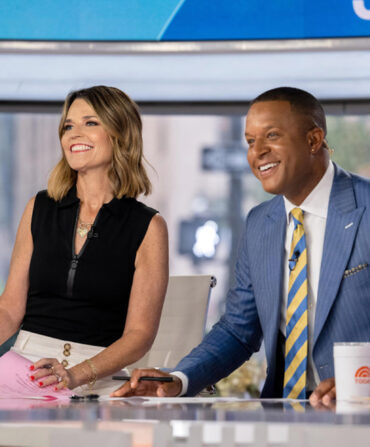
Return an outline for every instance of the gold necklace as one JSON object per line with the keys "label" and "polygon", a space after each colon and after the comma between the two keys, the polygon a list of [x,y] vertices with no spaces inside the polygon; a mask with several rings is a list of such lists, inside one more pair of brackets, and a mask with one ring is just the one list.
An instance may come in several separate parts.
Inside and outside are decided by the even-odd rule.
{"label": "gold necklace", "polygon": [[81,236],[79,237],[84,238],[91,229],[91,228],[93,225],[93,223],[87,223],[80,220],[79,220],[77,228],[77,233]]}

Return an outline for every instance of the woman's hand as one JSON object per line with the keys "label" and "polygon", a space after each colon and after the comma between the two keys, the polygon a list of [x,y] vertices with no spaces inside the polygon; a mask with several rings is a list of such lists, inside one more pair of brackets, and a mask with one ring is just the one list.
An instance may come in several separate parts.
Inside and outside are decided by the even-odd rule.
{"label": "woman's hand", "polygon": [[[112,397],[148,396],[167,397],[172,397],[177,396],[181,393],[182,387],[181,381],[178,377],[168,374],[156,369],[135,369],[131,376],[131,380],[109,395]],[[173,382],[146,381],[141,381],[140,378],[144,376],[159,377],[173,377]]]}
{"label": "woman's hand", "polygon": [[65,369],[63,365],[55,358],[44,358],[31,365],[30,369],[32,373],[29,378],[33,381],[37,381],[40,387],[43,387],[55,384],[55,391],[66,388],[72,389],[79,385],[76,381],[73,375],[70,370]]}

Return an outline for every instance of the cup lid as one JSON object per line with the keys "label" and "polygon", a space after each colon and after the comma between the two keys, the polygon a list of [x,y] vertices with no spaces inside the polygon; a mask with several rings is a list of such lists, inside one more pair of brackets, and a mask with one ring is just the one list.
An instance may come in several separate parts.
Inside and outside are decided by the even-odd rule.
{"label": "cup lid", "polygon": [[370,346],[370,342],[334,342],[334,346]]}
{"label": "cup lid", "polygon": [[361,356],[369,357],[369,363],[370,361],[370,342],[345,342],[341,343],[334,343],[334,356],[357,357],[363,357]]}

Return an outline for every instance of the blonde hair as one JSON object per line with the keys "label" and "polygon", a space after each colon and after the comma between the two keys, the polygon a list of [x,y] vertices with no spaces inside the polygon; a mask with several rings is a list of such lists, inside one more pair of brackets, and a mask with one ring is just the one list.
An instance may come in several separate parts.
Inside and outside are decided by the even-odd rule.
{"label": "blonde hair", "polygon": [[[151,194],[151,184],[143,164],[142,123],[137,104],[118,88],[103,86],[95,86],[88,88],[71,92],[65,100],[59,127],[59,139],[63,136],[65,123],[69,109],[76,99],[82,99],[92,107],[101,121],[102,125],[109,135],[113,148],[112,165],[108,174],[113,190],[114,196],[118,198],[124,196],[136,198],[140,194]],[[48,195],[56,201],[61,200],[75,183],[77,178],[77,172],[70,168],[62,149],[62,158],[51,172],[48,183]]]}

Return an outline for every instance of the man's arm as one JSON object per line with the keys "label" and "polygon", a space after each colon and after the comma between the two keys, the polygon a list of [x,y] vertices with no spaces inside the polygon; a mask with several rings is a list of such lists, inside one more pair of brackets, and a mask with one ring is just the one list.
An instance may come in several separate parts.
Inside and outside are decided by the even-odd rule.
{"label": "man's arm", "polygon": [[[228,375],[250,357],[252,353],[237,339],[228,331],[223,328],[221,322],[216,324],[198,347],[194,348],[188,355],[181,360],[173,370],[185,374],[188,380],[188,387],[186,393],[182,393],[183,387],[182,381],[178,376],[169,374],[156,369],[137,369],[132,372],[130,382],[127,382],[110,395],[114,397],[128,396],[147,396],[170,397],[181,395],[189,396],[193,396],[197,394],[208,385],[213,385],[222,378]],[[159,382],[140,381],[142,376],[161,377],[172,377],[174,382],[166,383]]]}
{"label": "man's arm", "polygon": [[188,388],[185,395],[190,396],[194,396],[207,386],[214,384],[224,377],[227,376],[249,358],[253,352],[229,331],[220,320],[213,328],[198,347],[194,348],[186,357],[181,360],[174,370],[180,371],[186,375],[188,379]]}
{"label": "man's arm", "polygon": [[[186,357],[181,360],[174,370],[183,372],[189,378],[189,385],[186,395],[195,395],[208,385],[213,384],[230,373],[250,357],[253,352],[258,351],[262,340],[262,332],[256,306],[249,266],[247,246],[247,228],[245,228],[239,247],[238,259],[235,270],[235,286],[229,291],[226,302],[226,311],[221,319],[204,339],[199,346],[193,349]],[[173,392],[180,393],[182,388],[178,386],[179,378],[175,379],[176,385],[161,384],[160,382],[141,382],[138,387],[138,378],[143,375],[164,374],[153,370],[136,370],[132,375],[133,379],[115,392],[114,396],[130,395],[134,394],[143,395],[172,395]]]}

